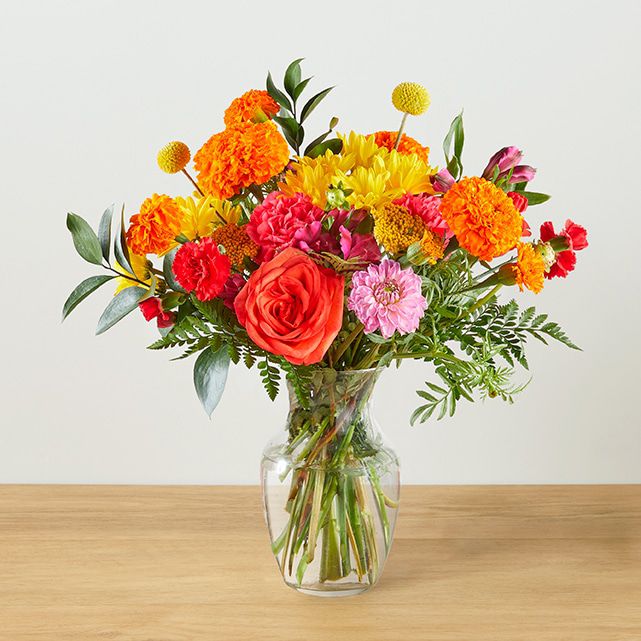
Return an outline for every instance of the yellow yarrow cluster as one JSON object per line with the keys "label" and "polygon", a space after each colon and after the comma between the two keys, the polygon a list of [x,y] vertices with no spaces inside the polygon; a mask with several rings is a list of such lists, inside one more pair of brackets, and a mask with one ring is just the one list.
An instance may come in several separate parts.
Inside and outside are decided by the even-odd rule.
{"label": "yellow yarrow cluster", "polygon": [[215,229],[211,236],[218,245],[222,245],[233,266],[239,269],[243,266],[245,257],[252,259],[255,257],[258,251],[258,246],[254,241],[250,239],[244,227],[240,227],[236,224],[230,223],[219,227]]}
{"label": "yellow yarrow cluster", "polygon": [[424,238],[426,230],[425,224],[419,217],[412,214],[403,206],[388,203],[374,211],[374,234],[376,239],[389,253],[393,255],[406,250],[412,244],[420,241]]}
{"label": "yellow yarrow cluster", "polygon": [[180,141],[173,141],[162,147],[158,153],[157,160],[159,166],[162,171],[172,174],[176,173],[184,169],[191,159],[191,154],[187,145]]}
{"label": "yellow yarrow cluster", "polygon": [[407,82],[403,82],[395,87],[392,94],[392,102],[395,108],[402,112],[412,115],[420,115],[427,111],[430,104],[430,97],[426,88],[417,83]]}

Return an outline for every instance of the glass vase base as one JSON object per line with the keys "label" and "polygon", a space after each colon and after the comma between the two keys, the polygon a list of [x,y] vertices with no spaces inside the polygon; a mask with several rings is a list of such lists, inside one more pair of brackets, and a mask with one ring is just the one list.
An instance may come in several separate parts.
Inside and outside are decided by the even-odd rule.
{"label": "glass vase base", "polygon": [[304,587],[299,586],[291,583],[286,582],[286,585],[300,593],[310,596],[319,597],[346,597],[359,595],[369,590],[373,586],[354,583],[350,583],[328,586],[321,583]]}

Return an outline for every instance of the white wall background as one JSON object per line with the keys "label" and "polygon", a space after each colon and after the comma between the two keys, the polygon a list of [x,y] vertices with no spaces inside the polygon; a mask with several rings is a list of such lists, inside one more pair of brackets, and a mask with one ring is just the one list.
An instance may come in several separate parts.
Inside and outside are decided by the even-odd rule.
{"label": "white wall background", "polygon": [[290,59],[305,55],[304,71],[315,75],[315,88],[338,85],[314,119],[319,132],[332,114],[340,116],[342,126],[367,132],[397,127],[398,116],[388,100],[392,87],[404,79],[427,85],[434,101],[426,117],[411,120],[408,133],[432,146],[432,162],[442,163],[440,144],[452,117],[465,106],[467,173],[477,173],[497,148],[513,143],[526,151],[526,160],[540,169],[533,188],[554,194],[550,202],[527,213],[533,226],[550,217],[561,223],[568,216],[588,226],[591,247],[579,255],[578,268],[567,281],[551,281],[536,301],[586,350],[579,354],[558,346],[531,345],[532,384],[513,407],[497,401],[462,406],[453,420],[409,428],[408,417],[416,402],[414,391],[429,373],[414,363],[381,379],[377,415],[402,459],[404,482],[447,483],[533,483],[641,482],[641,413],[639,409],[639,237],[639,118],[640,4],[634,0],[553,2],[288,2],[276,10],[267,2],[3,1],[0,29],[0,182],[2,186],[0,450],[0,482],[253,483],[258,481],[258,460],[265,441],[284,424],[285,398],[272,404],[263,393],[255,372],[233,369],[225,396],[211,423],[202,413],[192,388],[190,362],[169,363],[168,354],[145,351],[155,331],[135,314],[101,337],[93,337],[95,323],[110,294],[106,291],[87,299],[61,327],[60,309],[67,294],[94,269],[76,256],[63,220],[69,209],[97,224],[101,211],[113,201],[126,201],[130,215],[149,193],[189,193],[189,185],[156,169],[155,152],[166,140],[183,139],[194,149],[222,126],[222,113],[229,101],[250,87],[262,88],[268,68],[279,77]]}

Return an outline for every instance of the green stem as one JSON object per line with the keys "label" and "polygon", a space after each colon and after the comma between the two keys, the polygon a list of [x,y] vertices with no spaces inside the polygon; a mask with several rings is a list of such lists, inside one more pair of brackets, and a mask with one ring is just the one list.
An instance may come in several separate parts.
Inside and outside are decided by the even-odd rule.
{"label": "green stem", "polygon": [[408,115],[409,114],[405,112],[403,115],[401,123],[398,132],[394,147],[395,150],[397,150],[400,144],[400,142],[406,122]]}

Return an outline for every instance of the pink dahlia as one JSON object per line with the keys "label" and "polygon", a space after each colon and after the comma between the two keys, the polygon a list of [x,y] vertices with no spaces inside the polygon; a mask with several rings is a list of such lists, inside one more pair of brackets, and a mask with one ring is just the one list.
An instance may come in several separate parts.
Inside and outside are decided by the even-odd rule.
{"label": "pink dahlia", "polygon": [[348,309],[354,312],[359,320],[363,323],[366,333],[371,333],[379,329],[383,338],[390,338],[396,330],[402,335],[415,331],[427,307],[427,302],[421,292],[421,278],[409,268],[403,270],[398,262],[386,259],[378,265],[370,265],[367,270],[356,272],[352,279],[352,288],[348,301]]}
{"label": "pink dahlia", "polygon": [[412,195],[414,194],[408,194],[395,200],[394,204],[405,207],[410,213],[421,218],[429,230],[448,241],[453,235],[447,224],[440,214],[440,198],[435,196],[430,196],[426,194]]}
{"label": "pink dahlia", "polygon": [[324,211],[312,203],[308,196],[298,193],[291,197],[286,196],[280,192],[271,192],[260,205],[255,208],[246,227],[247,232],[250,238],[259,245],[258,262],[264,262],[270,260],[279,252],[288,247],[295,245],[297,241],[296,236],[298,231],[308,228],[312,223],[320,221],[325,215]]}

